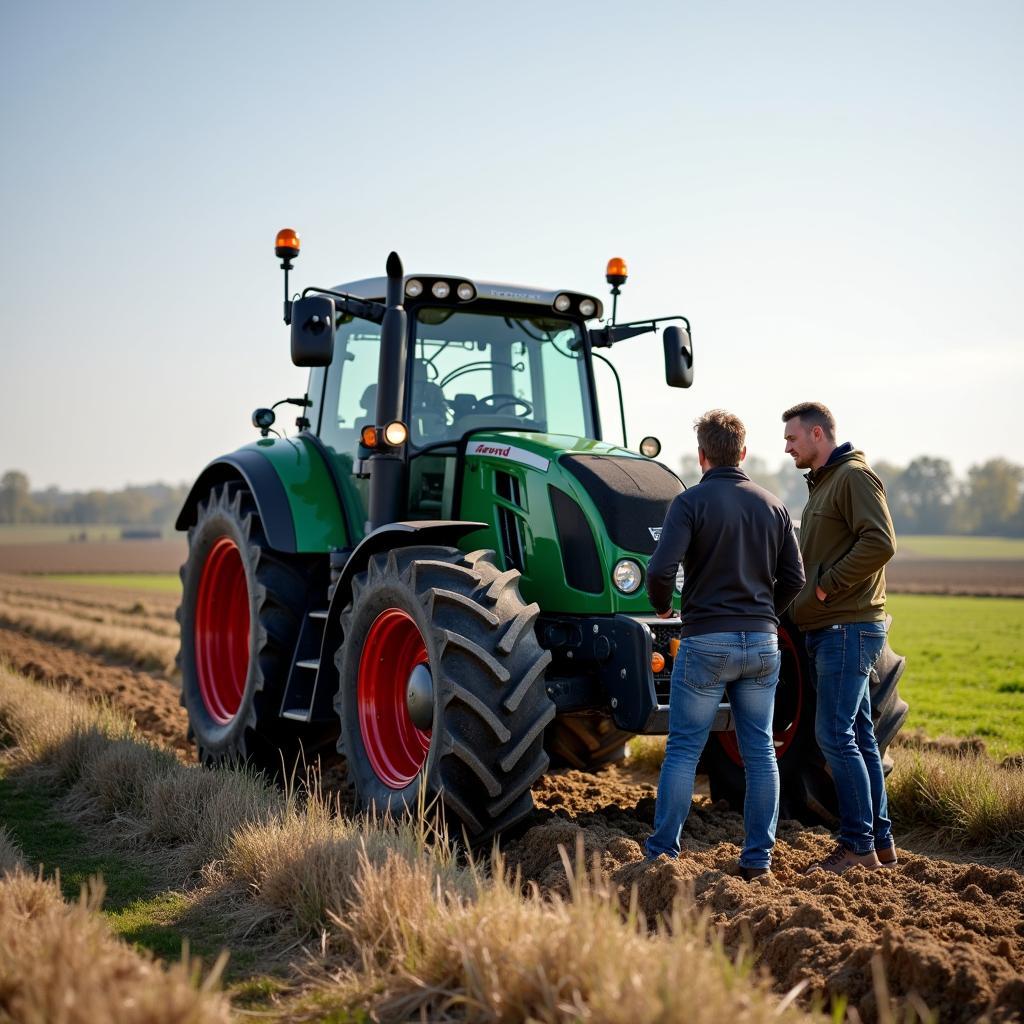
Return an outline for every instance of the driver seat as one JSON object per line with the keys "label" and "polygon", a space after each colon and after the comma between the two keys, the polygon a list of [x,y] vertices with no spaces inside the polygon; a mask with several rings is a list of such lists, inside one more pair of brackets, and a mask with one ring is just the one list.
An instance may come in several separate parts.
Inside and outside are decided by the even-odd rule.
{"label": "driver seat", "polygon": [[418,441],[427,443],[444,439],[448,432],[448,407],[442,388],[428,379],[426,362],[418,358],[413,360],[412,372],[412,392],[410,404],[410,427],[413,437]]}

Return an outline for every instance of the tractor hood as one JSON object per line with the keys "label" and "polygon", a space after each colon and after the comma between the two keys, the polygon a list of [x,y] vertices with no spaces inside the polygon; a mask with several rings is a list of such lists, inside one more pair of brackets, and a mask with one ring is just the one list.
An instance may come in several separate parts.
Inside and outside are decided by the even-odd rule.
{"label": "tractor hood", "polygon": [[643,588],[628,597],[614,590],[609,584],[611,569],[620,558],[631,557],[643,566],[653,552],[671,501],[685,488],[677,476],[664,465],[614,445],[574,436],[493,430],[474,434],[467,443],[461,516],[494,523],[497,543],[507,565],[523,572],[523,594],[543,594],[549,608],[553,591],[561,591],[560,610],[649,613]]}

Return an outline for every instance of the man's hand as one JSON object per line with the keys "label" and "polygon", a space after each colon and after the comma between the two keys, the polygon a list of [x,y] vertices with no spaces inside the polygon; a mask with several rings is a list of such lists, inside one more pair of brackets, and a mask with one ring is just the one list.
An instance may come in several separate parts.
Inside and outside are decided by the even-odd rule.
{"label": "man's hand", "polygon": [[816,585],[815,589],[815,593],[816,597],[820,602],[824,603],[826,600],[828,595],[825,592],[820,585]]}
{"label": "man's hand", "polygon": [[669,609],[663,612],[658,612],[657,615],[659,618],[666,619],[674,617],[675,613],[673,609],[669,607]]}

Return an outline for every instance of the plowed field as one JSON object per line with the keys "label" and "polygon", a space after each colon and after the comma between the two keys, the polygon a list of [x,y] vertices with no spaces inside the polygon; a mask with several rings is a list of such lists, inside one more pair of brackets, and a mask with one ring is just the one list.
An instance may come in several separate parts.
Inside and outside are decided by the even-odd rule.
{"label": "plowed field", "polygon": [[[547,776],[535,789],[536,812],[527,827],[505,845],[509,866],[544,891],[565,892],[568,886],[561,849],[573,856],[580,845],[589,864],[597,862],[628,904],[635,886],[637,903],[652,925],[681,891],[690,893],[698,909],[708,914],[730,948],[752,947],[782,993],[802,983],[801,999],[844,994],[863,1020],[875,1020],[871,957],[881,952],[893,995],[915,993],[946,1022],[1024,1020],[1024,874],[998,863],[973,863],[948,851],[900,849],[901,866],[893,871],[852,870],[842,877],[800,874],[803,867],[830,847],[829,834],[788,821],[780,824],[773,878],[766,883],[745,883],[734,874],[743,834],[740,817],[698,795],[686,827],[684,858],[645,864],[641,844],[652,827],[656,776],[614,766],[594,775],[571,771]],[[0,629],[0,656],[40,680],[55,680],[79,692],[112,700],[128,711],[144,733],[190,757],[186,717],[169,673],[142,671],[97,646],[93,652],[7,626]],[[173,633],[173,601],[154,595],[75,591],[74,598],[101,620],[139,619],[139,634]],[[23,601],[40,603],[46,595],[24,592]]]}

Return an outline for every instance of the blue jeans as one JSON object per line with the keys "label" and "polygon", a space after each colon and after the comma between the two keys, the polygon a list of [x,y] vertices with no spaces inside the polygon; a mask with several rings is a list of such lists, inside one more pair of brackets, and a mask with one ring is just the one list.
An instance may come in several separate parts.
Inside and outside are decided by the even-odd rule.
{"label": "blue jeans", "polygon": [[691,805],[697,763],[708,737],[724,693],[728,690],[739,746],[746,770],[746,793],[744,807],[745,845],[740,858],[741,867],[769,868],[779,810],[779,778],[772,734],[774,699],[781,661],[776,634],[764,632],[720,632],[683,638],[676,657],[671,678],[669,735],[659,781],[653,833],[645,844],[649,859],[665,853],[676,858],[680,852],[680,835]]}
{"label": "blue jeans", "polygon": [[830,768],[837,792],[840,820],[839,841],[858,855],[890,846],[893,840],[881,759],[873,729],[869,688],[870,672],[882,651],[886,640],[885,623],[878,621],[835,625],[806,633],[806,645],[817,683],[816,738]]}

